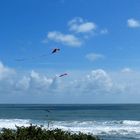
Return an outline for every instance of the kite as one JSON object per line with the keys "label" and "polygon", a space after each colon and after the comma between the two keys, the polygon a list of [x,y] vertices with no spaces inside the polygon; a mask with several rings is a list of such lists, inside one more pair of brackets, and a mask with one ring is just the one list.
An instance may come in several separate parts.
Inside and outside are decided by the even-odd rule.
{"label": "kite", "polygon": [[60,75],[58,76],[61,77],[68,75],[69,74],[65,73]]}
{"label": "kite", "polygon": [[52,52],[52,54],[57,52],[61,50],[58,48],[54,48]]}
{"label": "kite", "polygon": [[[27,58],[19,58],[15,59],[15,61],[19,61],[19,62],[28,60],[32,60],[43,57],[47,56],[47,54],[43,54],[35,57]],[[61,50],[58,48],[54,48],[51,53],[54,54],[52,53],[56,53]]]}

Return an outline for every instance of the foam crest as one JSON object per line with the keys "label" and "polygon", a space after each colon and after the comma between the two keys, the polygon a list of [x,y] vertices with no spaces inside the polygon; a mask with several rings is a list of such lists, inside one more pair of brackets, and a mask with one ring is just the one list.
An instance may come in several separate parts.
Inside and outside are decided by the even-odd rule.
{"label": "foam crest", "polygon": [[[115,121],[53,121],[49,122],[49,128],[52,129],[59,128],[63,130],[70,131],[76,133],[81,132],[86,133],[90,133],[96,135],[102,135],[106,136],[110,135],[121,136],[129,137],[130,136],[134,138],[140,138],[140,121],[126,120],[122,120],[118,121],[114,120]],[[14,126],[29,126],[31,123],[40,126],[38,125],[42,125],[45,126],[43,127],[48,129],[48,123],[47,121],[35,120],[17,119],[0,119],[0,129],[5,128],[15,129],[16,127]]]}
{"label": "foam crest", "polygon": [[25,126],[25,127],[30,125],[30,120],[18,119],[0,119],[0,129],[4,128],[15,129],[16,127],[14,126]]}
{"label": "foam crest", "polygon": [[126,136],[130,136],[136,137],[134,136],[140,137],[140,121],[137,121],[125,120],[123,121],[82,121],[68,121],[56,122],[52,122],[50,125],[50,127],[54,129],[57,128],[74,132],[80,132],[78,131],[85,133],[90,133],[96,135],[115,135],[120,136],[118,135]]}
{"label": "foam crest", "polygon": [[133,126],[131,125],[136,126],[140,126],[140,121],[135,121],[129,120],[125,120],[124,119],[123,124],[128,125],[130,125]]}

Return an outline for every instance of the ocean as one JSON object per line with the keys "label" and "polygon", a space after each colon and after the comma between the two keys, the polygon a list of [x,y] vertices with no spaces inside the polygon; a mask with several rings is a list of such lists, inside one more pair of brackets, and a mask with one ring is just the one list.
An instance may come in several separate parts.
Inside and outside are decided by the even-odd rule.
{"label": "ocean", "polygon": [[70,105],[50,104],[52,105],[44,104],[0,104],[0,129],[4,128],[8,128],[15,129],[15,125],[20,126],[29,126],[31,123],[35,125],[43,125],[44,129],[49,127],[49,129],[60,128],[64,130],[68,130],[69,131],[78,133],[79,131],[85,133],[90,133],[98,136],[104,140],[140,140],[140,104],[89,104],[83,105],[85,104]]}

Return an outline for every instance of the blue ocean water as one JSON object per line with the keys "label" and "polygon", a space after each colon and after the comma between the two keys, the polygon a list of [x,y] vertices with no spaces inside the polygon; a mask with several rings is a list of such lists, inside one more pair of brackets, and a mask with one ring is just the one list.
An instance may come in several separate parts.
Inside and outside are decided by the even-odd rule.
{"label": "blue ocean water", "polygon": [[31,124],[31,123],[37,125],[43,125],[45,129],[46,128],[52,129],[57,128],[62,128],[60,129],[71,131],[76,133],[80,131],[84,133],[90,133],[96,135],[105,140],[140,140],[140,104],[92,104],[85,105],[81,104],[73,105],[60,105],[50,104],[52,105],[44,104],[1,104],[0,107],[0,129],[4,128],[2,127],[15,129],[15,125],[20,126],[27,126]]}

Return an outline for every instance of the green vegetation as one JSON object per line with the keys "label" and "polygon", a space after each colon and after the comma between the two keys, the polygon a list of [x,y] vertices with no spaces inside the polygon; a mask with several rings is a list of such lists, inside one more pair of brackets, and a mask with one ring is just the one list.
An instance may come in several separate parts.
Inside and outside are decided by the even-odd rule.
{"label": "green vegetation", "polygon": [[29,127],[20,127],[16,126],[17,129],[16,130],[6,129],[7,128],[2,129],[1,133],[0,134],[0,140],[98,140],[100,139],[96,137],[89,134],[84,134],[79,132],[79,134],[75,134],[65,131],[60,130],[62,129],[48,130],[42,128],[42,127],[30,125]]}

